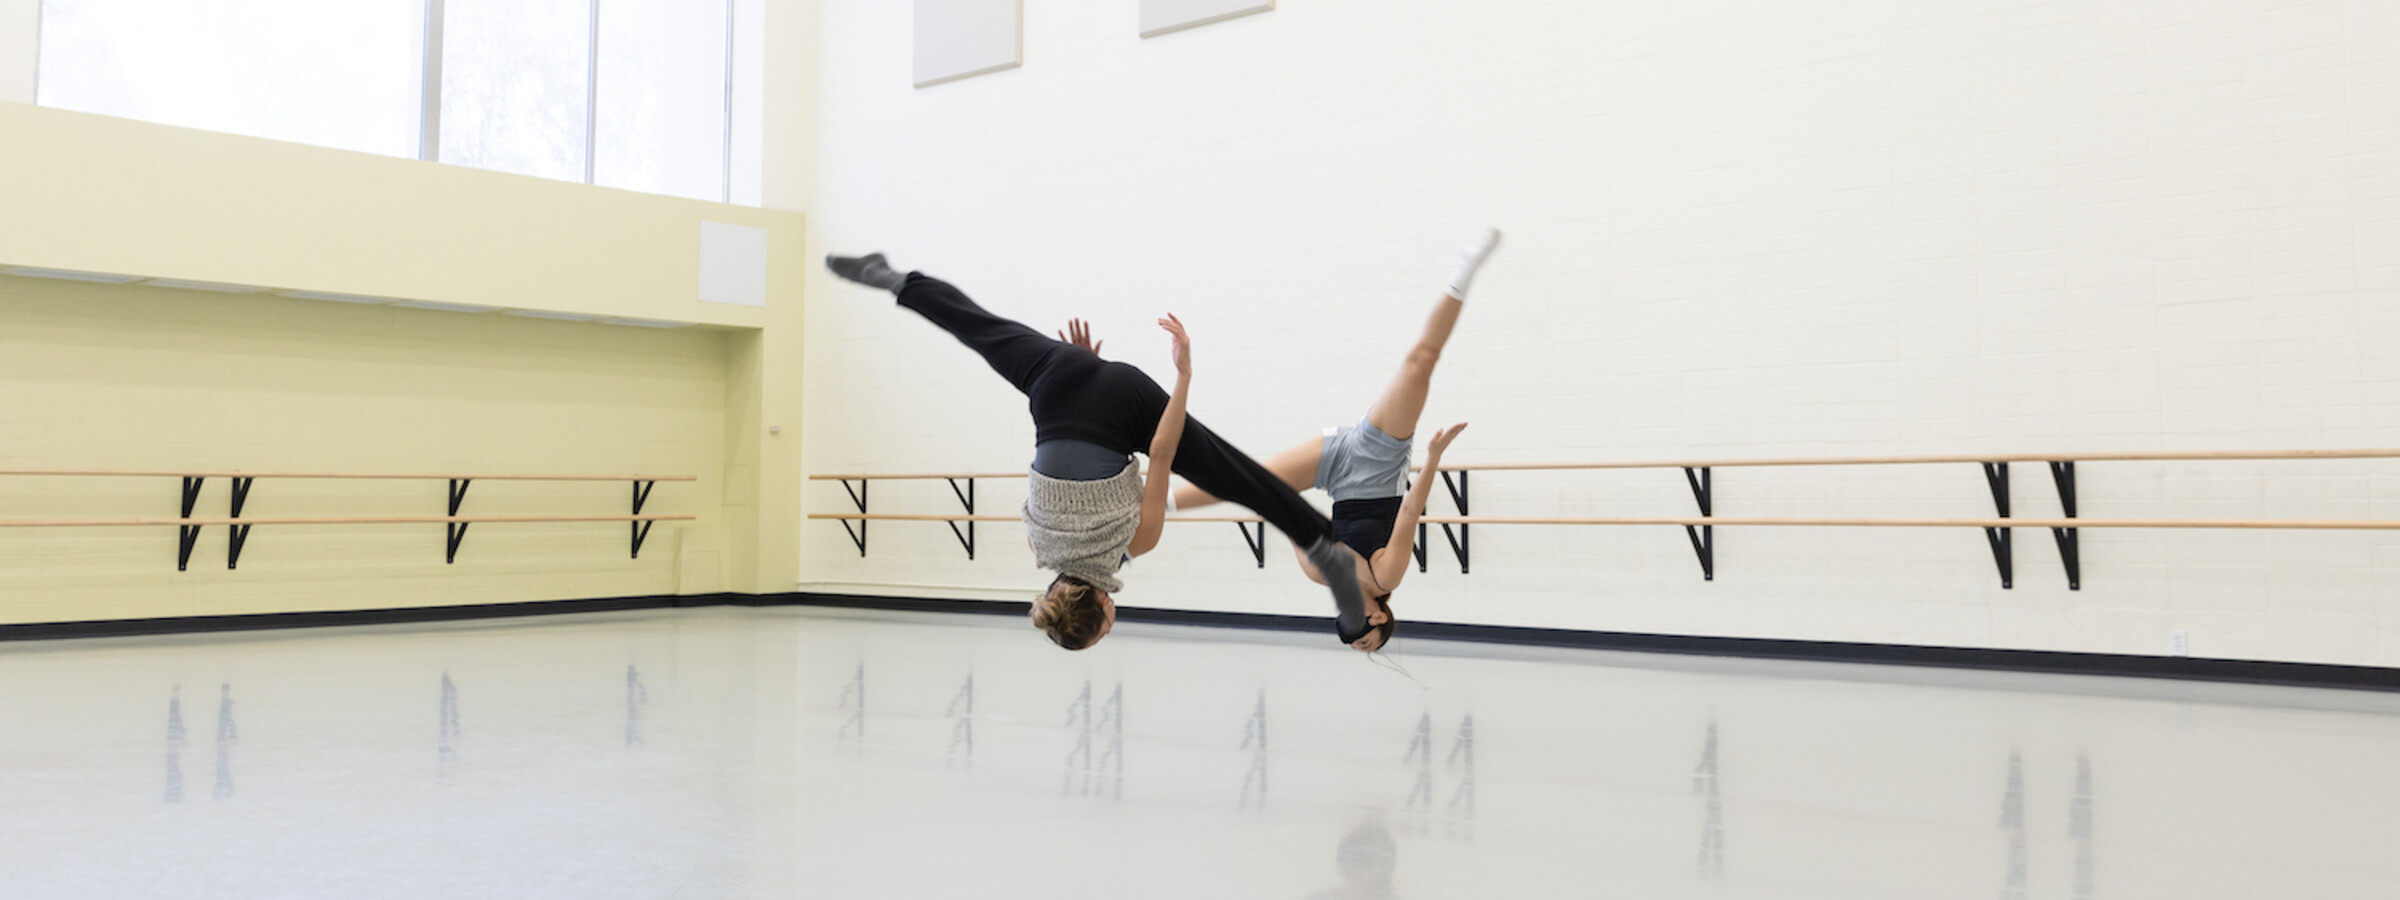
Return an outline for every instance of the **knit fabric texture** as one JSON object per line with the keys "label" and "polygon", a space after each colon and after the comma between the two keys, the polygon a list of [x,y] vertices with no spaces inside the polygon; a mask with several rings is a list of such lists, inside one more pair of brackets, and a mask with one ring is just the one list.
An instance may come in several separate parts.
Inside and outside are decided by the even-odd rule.
{"label": "knit fabric texture", "polygon": [[1112,478],[1096,481],[1070,481],[1050,478],[1037,471],[1029,472],[1030,488],[1022,513],[1038,567],[1080,578],[1112,594],[1122,589],[1122,582],[1114,575],[1121,567],[1140,522],[1143,481],[1139,465],[1129,460],[1125,468]]}

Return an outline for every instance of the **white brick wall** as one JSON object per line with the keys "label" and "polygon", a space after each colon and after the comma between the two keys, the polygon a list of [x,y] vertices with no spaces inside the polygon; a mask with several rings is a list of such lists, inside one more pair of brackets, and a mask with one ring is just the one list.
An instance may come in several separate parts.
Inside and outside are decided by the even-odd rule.
{"label": "white brick wall", "polygon": [[[1473,421],[1453,461],[2400,446],[2400,306],[2400,6],[2360,2],[1841,2],[1605,4],[1566,0],[1286,2],[1273,13],[1143,41],[1123,1],[1028,2],[1024,68],[925,90],[909,88],[906,4],[825,0],[814,247],[886,251],[1034,324],[1093,318],[1114,356],[1169,373],[1154,315],[1179,312],[1197,339],[1194,413],[1260,456],[1363,410],[1422,321],[1456,246],[1487,222],[1509,229],[1445,358],[1425,422]],[[1489,528],[1476,532],[1476,572],[1415,575],[1398,595],[1404,618],[1617,630],[2159,654],[2180,627],[2196,655],[2400,665],[2400,537],[2362,534],[2085,532],[2085,590],[2067,592],[2047,533],[2019,530],[2016,590],[2002,591],[1976,531],[1719,529],[1719,578],[1704,583],[1679,529]],[[812,470],[1012,469],[1030,455],[1023,402],[961,347],[882,297],[817,274],[811,285],[807,448]],[[2375,463],[2086,464],[2079,472],[2085,516],[2400,517],[2400,461]],[[986,526],[984,559],[969,563],[938,524],[882,523],[864,561],[832,522],[804,531],[804,579],[901,593],[1021,597],[1040,584],[1013,526]],[[1718,471],[1719,514],[1985,515],[1990,502],[1973,467]],[[1308,614],[1326,607],[1281,551],[1258,573],[1228,526],[1181,526],[1128,572],[1127,604]],[[1681,514],[1691,507],[1678,472],[1478,475],[1477,513]],[[947,510],[948,488],[937,482],[878,486],[879,511]],[[2042,467],[2015,467],[2018,514],[2054,514],[2057,502]],[[985,484],[986,510],[1013,510],[1021,485]],[[847,505],[838,487],[816,483],[812,511]]]}

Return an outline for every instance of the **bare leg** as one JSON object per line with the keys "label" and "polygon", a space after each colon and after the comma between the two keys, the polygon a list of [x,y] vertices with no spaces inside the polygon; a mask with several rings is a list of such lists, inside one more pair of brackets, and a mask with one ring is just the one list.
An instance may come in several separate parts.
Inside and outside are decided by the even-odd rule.
{"label": "bare leg", "polygon": [[1368,412],[1368,421],[1376,428],[1395,438],[1406,440],[1412,437],[1429,392],[1431,376],[1463,307],[1462,301],[1445,293],[1427,321],[1424,331],[1416,343],[1408,352],[1400,369]]}
{"label": "bare leg", "polygon": [[[1304,491],[1314,486],[1314,480],[1322,449],[1323,436],[1316,436],[1277,453],[1262,461],[1262,465],[1271,473],[1295,491]],[[1220,502],[1218,498],[1187,482],[1177,487],[1173,496],[1174,509],[1180,510],[1196,508]]]}

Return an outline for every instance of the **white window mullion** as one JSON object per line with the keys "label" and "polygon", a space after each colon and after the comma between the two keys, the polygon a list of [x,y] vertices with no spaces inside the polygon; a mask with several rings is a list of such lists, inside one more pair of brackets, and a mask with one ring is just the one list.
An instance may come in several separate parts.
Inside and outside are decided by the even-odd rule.
{"label": "white window mullion", "polygon": [[425,0],[425,15],[420,118],[419,159],[438,162],[440,146],[444,0]]}

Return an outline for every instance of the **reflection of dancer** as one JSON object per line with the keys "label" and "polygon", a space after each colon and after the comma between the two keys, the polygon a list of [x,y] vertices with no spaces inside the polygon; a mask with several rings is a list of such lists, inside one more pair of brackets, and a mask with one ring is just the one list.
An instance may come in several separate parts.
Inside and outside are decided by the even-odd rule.
{"label": "reflection of dancer", "polygon": [[[1362,557],[1351,578],[1373,602],[1365,628],[1341,631],[1342,640],[1367,653],[1383,647],[1396,627],[1388,601],[1411,561],[1418,518],[1423,514],[1435,472],[1445,448],[1467,425],[1462,422],[1437,431],[1428,443],[1424,472],[1403,496],[1401,485],[1409,469],[1409,449],[1430,388],[1430,378],[1463,307],[1469,282],[1501,239],[1496,228],[1462,251],[1458,269],[1395,376],[1356,425],[1333,428],[1266,459],[1265,466],[1295,490],[1322,487],[1334,502],[1332,519],[1335,536]],[[1217,501],[1198,485],[1186,485],[1175,491],[1173,508],[1182,510]],[[1303,558],[1302,569],[1313,580],[1326,583],[1326,568]]]}
{"label": "reflection of dancer", "polygon": [[1309,900],[1385,900],[1397,897],[1394,884],[1397,856],[1396,842],[1390,832],[1378,821],[1370,820],[1355,827],[1344,837],[1337,849],[1336,864],[1344,882],[1341,886],[1318,891],[1309,895]]}
{"label": "reflection of dancer", "polygon": [[[1256,511],[1283,532],[1321,568],[1341,570],[1356,566],[1356,554],[1331,537],[1331,523],[1277,477],[1185,413],[1190,381],[1189,342],[1180,322],[1170,316],[1158,323],[1172,335],[1178,379],[1172,396],[1134,366],[1100,359],[1085,324],[1073,321],[1071,341],[1051,339],[1020,323],[992,314],[951,285],[916,272],[902,276],[877,255],[827,258],[829,268],[846,280],[894,291],[900,304],[922,315],[980,354],[994,370],[1027,396],[1036,428],[1036,445],[1023,517],[1038,566],[1060,573],[1031,609],[1034,623],[1066,650],[1083,650],[1109,632],[1116,617],[1112,594],[1123,587],[1115,574],[1125,561],[1153,549],[1163,528],[1170,469],[1203,489]],[[1365,629],[1365,596],[1354,582],[1339,579],[1331,587],[1342,622]],[[1131,454],[1147,449],[1153,468],[1146,480]]]}

